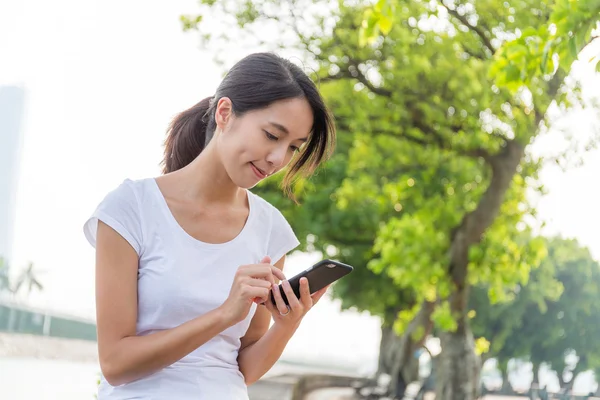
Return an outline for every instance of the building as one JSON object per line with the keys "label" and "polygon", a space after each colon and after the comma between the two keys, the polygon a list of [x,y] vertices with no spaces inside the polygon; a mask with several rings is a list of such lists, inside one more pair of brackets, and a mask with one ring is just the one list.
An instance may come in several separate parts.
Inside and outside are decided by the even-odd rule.
{"label": "building", "polygon": [[14,219],[16,207],[16,201],[17,183],[21,158],[21,151],[24,137],[23,132],[25,93],[23,88],[15,86],[0,86],[0,256],[10,261],[12,253],[14,230]]}

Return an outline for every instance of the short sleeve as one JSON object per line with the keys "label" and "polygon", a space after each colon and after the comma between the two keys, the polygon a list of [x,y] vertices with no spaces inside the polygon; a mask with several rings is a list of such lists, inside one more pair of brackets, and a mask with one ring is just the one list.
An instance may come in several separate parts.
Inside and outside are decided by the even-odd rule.
{"label": "short sleeve", "polygon": [[290,225],[280,211],[273,207],[272,209],[271,228],[268,249],[268,254],[271,258],[272,262],[276,262],[289,252],[298,246],[300,243],[297,238]]}
{"label": "short sleeve", "polygon": [[112,228],[124,238],[133,248],[140,257],[142,249],[142,229],[139,203],[131,180],[125,180],[122,184],[112,191],[108,193],[84,225],[84,234],[89,243],[95,248],[96,244],[98,221],[101,221]]}

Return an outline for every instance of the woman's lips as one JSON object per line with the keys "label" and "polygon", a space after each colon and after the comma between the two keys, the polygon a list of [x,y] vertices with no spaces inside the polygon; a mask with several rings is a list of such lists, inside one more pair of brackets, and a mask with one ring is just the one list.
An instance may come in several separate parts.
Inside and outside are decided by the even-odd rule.
{"label": "woman's lips", "polygon": [[263,179],[267,177],[268,176],[259,169],[252,163],[250,163],[252,169],[255,174],[259,179]]}

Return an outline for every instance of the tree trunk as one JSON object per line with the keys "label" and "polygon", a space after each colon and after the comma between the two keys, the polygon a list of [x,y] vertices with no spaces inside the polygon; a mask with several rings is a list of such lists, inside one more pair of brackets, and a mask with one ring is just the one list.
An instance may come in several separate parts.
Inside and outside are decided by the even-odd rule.
{"label": "tree trunk", "polygon": [[540,363],[534,363],[532,364],[533,380],[530,386],[534,386],[539,387],[539,383],[540,383],[539,379],[539,375]]}
{"label": "tree trunk", "polygon": [[[414,356],[415,351],[422,347],[427,336],[431,330],[432,326],[430,317],[433,310],[433,304],[429,303],[424,303],[415,317],[410,323],[402,336],[398,336],[391,325],[386,325],[382,326],[382,336],[380,344],[379,362],[378,366],[377,377],[382,374],[386,374],[390,376],[390,384],[387,393],[398,398],[402,398],[408,384],[418,379],[419,360]],[[415,334],[422,329],[422,335],[416,338]]]}
{"label": "tree trunk", "polygon": [[477,398],[479,386],[479,377],[481,364],[479,358],[475,353],[474,338],[467,321],[464,317],[457,330],[453,332],[442,332],[440,336],[442,351],[439,357],[439,366],[436,372],[436,400],[473,400]]}
{"label": "tree trunk", "polygon": [[467,318],[467,306],[469,287],[467,279],[470,247],[479,243],[484,233],[495,220],[524,153],[524,146],[513,140],[508,140],[501,153],[484,158],[490,166],[492,174],[489,185],[474,211],[465,214],[459,226],[452,232],[448,273],[453,285],[453,292],[449,298],[450,308],[457,323],[457,331],[441,333],[442,354],[440,356],[440,369],[437,374],[436,400],[474,400],[478,394],[480,363],[474,351],[474,340]]}
{"label": "tree trunk", "polygon": [[561,389],[565,388],[565,382],[563,374],[565,372],[558,372],[557,370],[557,375],[559,383],[559,385]]}
{"label": "tree trunk", "polygon": [[512,394],[514,391],[510,382],[508,372],[508,367],[507,363],[503,363],[498,366],[501,373],[502,379],[502,386],[500,390],[501,394]]}

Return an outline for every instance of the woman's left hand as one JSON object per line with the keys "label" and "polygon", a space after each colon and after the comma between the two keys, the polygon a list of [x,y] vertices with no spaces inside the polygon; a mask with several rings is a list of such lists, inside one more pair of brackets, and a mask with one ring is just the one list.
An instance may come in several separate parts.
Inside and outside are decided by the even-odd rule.
{"label": "woman's left hand", "polygon": [[288,281],[286,279],[280,284],[288,300],[289,308],[285,303],[280,293],[278,285],[273,285],[271,290],[276,304],[274,306],[269,298],[264,304],[271,313],[276,325],[288,327],[292,329],[296,329],[304,316],[320,299],[326,292],[329,286],[325,287],[311,295],[307,278],[300,278],[300,299],[298,299]]}

